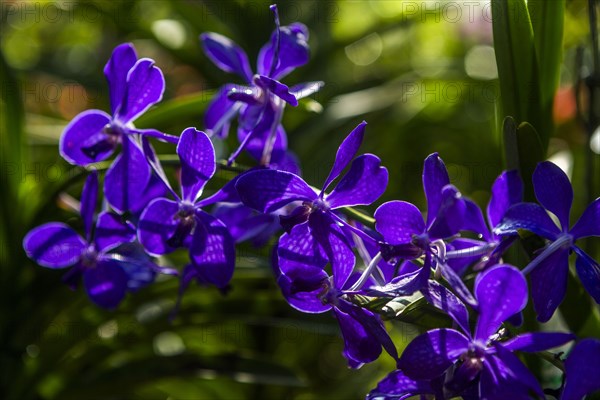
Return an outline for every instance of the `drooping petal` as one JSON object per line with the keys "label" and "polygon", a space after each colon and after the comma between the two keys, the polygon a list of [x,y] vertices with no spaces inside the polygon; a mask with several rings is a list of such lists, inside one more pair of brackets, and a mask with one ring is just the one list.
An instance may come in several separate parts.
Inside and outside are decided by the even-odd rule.
{"label": "drooping petal", "polygon": [[398,297],[411,296],[416,292],[424,288],[427,284],[430,273],[430,268],[428,265],[415,271],[408,272],[401,274],[393,279],[388,283],[382,286],[373,286],[369,287],[366,293],[377,297]]}
{"label": "drooping petal", "polygon": [[585,252],[575,245],[573,248],[577,254],[576,263],[576,270],[581,282],[586,290],[599,305],[600,303],[600,265],[591,257]]}
{"label": "drooping petal", "polygon": [[204,52],[213,63],[223,71],[237,74],[247,82],[251,82],[252,76],[252,71],[249,64],[247,56],[243,49],[230,39],[220,34],[209,32],[200,35],[200,39]]}
{"label": "drooping petal", "polygon": [[432,379],[441,375],[445,371],[468,349],[469,341],[465,336],[456,330],[443,328],[432,330],[418,336],[409,343],[402,354],[399,361],[398,366],[409,378],[418,380],[423,379]]}
{"label": "drooping petal", "polygon": [[407,243],[411,242],[413,235],[419,235],[425,232],[425,226],[423,218],[418,208],[412,204],[404,201],[396,201],[385,202],[376,210],[374,215],[376,222],[376,230],[383,235],[386,242],[393,245]]}
{"label": "drooping petal", "polygon": [[522,362],[513,354],[504,348],[499,343],[495,343],[496,355],[486,357],[480,383],[481,398],[488,400],[504,400],[508,399],[521,400],[531,400],[531,392],[536,393],[537,398],[545,398],[544,394],[536,378]]}
{"label": "drooping petal", "polygon": [[513,315],[523,310],[527,302],[528,292],[527,283],[521,271],[511,265],[505,264],[499,264],[488,269],[478,275],[475,282],[474,293],[479,305],[479,318],[477,322],[475,333],[475,338],[485,341],[496,332],[503,322]]}
{"label": "drooping petal", "polygon": [[566,376],[565,386],[562,395],[561,400],[581,400],[585,395],[594,393],[600,390],[600,381],[598,378],[600,375],[600,340],[596,339],[584,339],[575,346],[565,362]]}
{"label": "drooping petal", "polygon": [[355,264],[355,257],[347,238],[340,228],[335,220],[327,213],[319,211],[313,211],[309,217],[308,223],[311,233],[320,246],[323,252],[327,257],[332,266],[332,274],[334,278],[334,286],[339,289],[343,287],[346,281],[352,272]]}
{"label": "drooping petal", "polygon": [[60,155],[68,162],[75,165],[83,166],[106,159],[111,155],[117,143],[112,143],[109,136],[104,133],[104,129],[111,121],[110,116],[104,112],[99,110],[87,110],[77,115],[65,128],[60,139],[59,146]]}
{"label": "drooping petal", "polygon": [[319,91],[324,85],[324,81],[315,81],[313,82],[307,82],[290,87],[289,92],[298,100],[309,96]]}
{"label": "drooping petal", "polygon": [[82,218],[87,241],[89,242],[91,238],[95,210],[97,201],[98,185],[98,175],[97,171],[92,171],[86,179],[82,192],[80,206],[80,214]]}
{"label": "drooping petal", "polygon": [[237,86],[232,84],[227,84],[220,88],[217,94],[213,97],[204,114],[204,122],[206,131],[210,136],[215,135],[223,139],[228,136],[231,120],[236,116],[240,109],[240,105],[236,105],[236,102],[229,99],[228,93]]}
{"label": "drooping petal", "polygon": [[298,101],[294,95],[290,92],[288,86],[276,80],[270,78],[263,75],[256,75],[253,79],[254,84],[271,93],[272,93],[283,100],[287,103],[294,107],[298,105]]}
{"label": "drooping petal", "polygon": [[371,154],[365,154],[354,159],[349,170],[340,181],[335,188],[326,198],[329,205],[332,209],[349,206],[366,205],[370,205],[380,197],[385,191],[388,181],[388,172],[386,168],[381,166],[381,161],[378,157]]}
{"label": "drooping petal", "polygon": [[344,342],[344,347],[343,354],[349,361],[351,367],[359,366],[365,363],[371,362],[377,359],[381,353],[381,345],[358,321],[351,316],[337,308],[334,308],[334,312],[339,324]]}
{"label": "drooping petal", "polygon": [[216,168],[215,154],[213,144],[205,133],[194,128],[187,128],[182,133],[177,148],[177,153],[181,161],[181,177],[182,193],[183,199],[193,203],[200,195],[205,184],[214,175]]}
{"label": "drooping petal", "polygon": [[484,220],[482,211],[476,203],[469,199],[465,199],[465,208],[464,221],[462,229],[473,232],[479,234],[482,239],[488,240],[490,235],[489,230]]}
{"label": "drooping petal", "polygon": [[502,346],[506,349],[510,351],[539,352],[551,349],[562,345],[570,341],[575,340],[576,336],[570,333],[550,332],[535,332],[531,333],[523,333],[502,343]]}
{"label": "drooping petal", "polygon": [[370,400],[378,400],[385,399],[404,400],[413,396],[436,393],[429,380],[414,380],[408,377],[400,370],[395,370],[378,383],[377,387],[370,392],[365,399]]}
{"label": "drooping petal", "polygon": [[317,197],[316,193],[299,177],[293,174],[286,172],[267,169],[250,171],[239,178],[236,187],[241,200],[245,205],[265,213],[274,211],[295,200],[312,201]]}
{"label": "drooping petal", "polygon": [[445,312],[453,319],[466,334],[470,334],[469,317],[468,312],[464,304],[452,292],[442,285],[431,279],[426,286],[421,291],[428,303]]}
{"label": "drooping petal", "polygon": [[109,85],[111,111],[113,115],[117,112],[123,100],[126,88],[127,76],[129,71],[135,64],[137,60],[137,55],[134,46],[130,43],[125,43],[116,47],[104,68],[104,73]]}
{"label": "drooping petal", "polygon": [[443,262],[439,262],[438,267],[442,275],[463,302],[475,308],[477,307],[477,302],[467,287],[463,280],[448,264]]}
{"label": "drooping petal", "polygon": [[457,188],[452,185],[447,185],[441,190],[439,198],[440,202],[437,208],[437,215],[432,221],[428,229],[429,235],[431,239],[435,239],[448,238],[458,233],[464,226],[466,207],[465,200]]}
{"label": "drooping petal", "polygon": [[247,172],[241,173],[223,185],[217,192],[210,196],[199,200],[196,204],[199,207],[203,207],[214,204],[219,202],[236,203],[241,203],[237,190],[235,186],[240,177],[253,170]]}
{"label": "drooping petal", "polygon": [[156,180],[160,181],[159,183],[163,185],[165,189],[173,195],[176,199],[180,199],[178,195],[173,189],[167,177],[155,151],[150,142],[146,137],[141,137],[143,153],[148,163],[154,172],[153,177],[156,177]]}
{"label": "drooping petal", "polygon": [[567,284],[569,249],[561,248],[554,252],[541,262],[531,273],[531,293],[533,300],[535,310],[538,316],[537,319],[541,322],[545,322],[549,320],[564,298],[566,294]]}
{"label": "drooping petal", "polygon": [[570,232],[575,239],[592,236],[600,236],[600,198],[597,198],[588,206]]}
{"label": "drooping petal", "polygon": [[146,58],[141,58],[131,69],[127,77],[127,84],[122,104],[115,117],[124,124],[133,121],[153,105],[161,101],[165,87],[165,81],[161,70],[155,64],[153,60]]}
{"label": "drooping petal", "polygon": [[227,227],[232,237],[236,243],[247,241],[259,235],[271,226],[277,224],[277,217],[271,214],[262,214],[239,203],[233,204],[222,203],[216,205],[211,214],[222,221]]}
{"label": "drooping petal", "polygon": [[568,177],[558,166],[551,162],[547,161],[538,164],[533,174],[532,179],[537,200],[545,208],[557,216],[561,224],[562,230],[566,232],[569,230],[569,215],[573,199],[573,189]]}
{"label": "drooping petal", "polygon": [[424,190],[427,201],[427,226],[429,226],[433,220],[438,214],[438,210],[442,202],[442,190],[446,185],[450,184],[450,181],[447,170],[443,161],[439,156],[438,153],[433,153],[426,158],[424,162],[423,175],[422,177]]}
{"label": "drooping petal", "polygon": [[288,74],[296,68],[307,63],[309,59],[309,48],[307,42],[309,33],[307,28],[304,24],[295,22],[289,25],[279,27],[279,40],[278,59],[275,59],[275,54],[274,50],[277,42],[276,36],[278,32],[273,32],[269,42],[262,47],[259,53],[257,64],[258,74],[267,75],[274,79],[280,79]]}
{"label": "drooping petal", "polygon": [[175,234],[179,221],[176,217],[179,210],[179,203],[163,198],[159,198],[152,201],[141,214],[138,224],[138,238],[141,243],[149,254],[157,256],[171,252],[175,249],[168,244],[169,239]]}
{"label": "drooping petal", "polygon": [[193,236],[192,243],[190,250],[190,256],[193,263],[197,266],[205,281],[213,284],[220,288],[226,287],[233,275],[235,263],[235,243],[224,223],[218,219],[200,210],[196,210],[196,217],[198,220]]}
{"label": "drooping petal", "polygon": [[122,213],[128,210],[137,210],[143,198],[142,194],[147,187],[151,177],[151,170],[142,150],[132,138],[125,136],[123,139],[123,150],[106,173],[104,185],[105,198],[109,203],[117,212]]}
{"label": "drooping petal", "polygon": [[539,205],[532,203],[519,203],[510,207],[506,212],[501,222],[494,229],[494,233],[498,235],[515,234],[521,229],[527,230],[545,238],[554,239],[560,234],[560,231],[544,209]]}
{"label": "drooping petal", "polygon": [[339,147],[336,156],[334,164],[323,186],[323,192],[327,189],[331,182],[337,178],[355,156],[363,140],[365,129],[367,123],[363,121],[346,137]]}
{"label": "drooping petal", "polygon": [[[298,260],[290,260],[292,251],[286,248],[281,250],[280,259],[287,263],[285,267],[286,273],[279,276],[277,282],[284,296],[290,305],[301,312],[310,313],[322,313],[332,309],[331,305],[321,300],[320,296],[322,296],[329,287],[328,276],[326,272],[321,267],[313,266],[309,260],[307,264],[300,261],[303,255],[298,252],[294,253],[293,257],[298,257]],[[310,254],[305,255],[310,258]]]}
{"label": "drooping petal", "polygon": [[33,260],[41,266],[54,269],[67,267],[76,263],[79,259],[86,245],[85,241],[72,229],[65,224],[54,222],[45,224],[35,228],[28,233],[23,240],[23,247],[28,257]]}
{"label": "drooping petal", "polygon": [[128,276],[116,261],[104,259],[98,262],[96,266],[85,270],[83,274],[84,285],[89,296],[92,301],[99,306],[106,309],[112,309],[116,308],[126,295]]}
{"label": "drooping petal", "polygon": [[[249,131],[242,128],[238,129],[238,138],[241,144],[246,140],[245,149],[255,160],[261,160],[275,121],[276,115],[270,107],[266,107],[268,112],[264,113],[259,123],[253,130]],[[271,159],[275,158],[279,155],[287,150],[287,135],[282,125],[278,124],[275,128],[275,140],[272,147],[272,154]],[[276,168],[271,167],[271,169],[280,169]],[[289,172],[293,172],[286,169],[285,170]],[[246,138],[250,135],[250,139]]]}
{"label": "drooping petal", "polygon": [[108,251],[124,243],[134,242],[136,235],[135,227],[131,223],[122,221],[121,217],[113,213],[105,211],[99,214],[96,226],[95,237],[95,241],[98,251]]}
{"label": "drooping petal", "polygon": [[179,140],[178,136],[167,134],[156,129],[143,129],[134,128],[130,129],[131,134],[132,133],[138,134],[145,137],[150,137],[158,139],[158,140],[166,143],[177,144]]}
{"label": "drooping petal", "polygon": [[508,208],[513,205],[522,201],[523,195],[523,183],[517,170],[512,170],[508,171],[504,171],[493,183],[491,197],[487,207],[488,222],[492,228],[499,224]]}
{"label": "drooping petal", "polygon": [[139,243],[129,242],[131,243],[124,243],[111,251],[110,253],[104,254],[104,258],[110,258],[116,261],[126,274],[128,278],[127,283],[127,287],[128,291],[134,292],[154,282],[155,278],[158,273],[169,275],[178,275],[178,271],[172,268],[157,266]]}

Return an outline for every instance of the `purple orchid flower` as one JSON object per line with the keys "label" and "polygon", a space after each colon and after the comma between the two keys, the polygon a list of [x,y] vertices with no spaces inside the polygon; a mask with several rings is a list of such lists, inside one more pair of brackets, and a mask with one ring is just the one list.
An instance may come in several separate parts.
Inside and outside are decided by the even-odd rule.
{"label": "purple orchid flower", "polygon": [[391,283],[394,288],[399,288],[398,284],[412,282],[409,286],[412,290],[418,289],[411,285],[416,282],[424,282],[429,275],[429,264],[436,269],[457,291],[463,300],[475,307],[476,303],[458,274],[448,263],[446,239],[454,238],[464,226],[464,216],[467,208],[465,200],[457,188],[450,184],[448,174],[445,165],[436,152],[425,158],[423,173],[423,184],[428,206],[427,221],[424,220],[418,208],[412,204],[404,201],[391,201],[383,204],[375,211],[376,229],[383,236],[384,240],[380,245],[381,256],[386,260],[412,258],[418,257],[424,254],[427,260],[426,264],[427,268],[419,268],[406,270],[407,276],[401,275]]}
{"label": "purple orchid flower", "polygon": [[290,305],[300,311],[308,313],[322,313],[332,310],[339,323],[345,345],[343,353],[352,368],[357,368],[366,363],[371,362],[378,358],[381,353],[382,345],[393,358],[397,359],[396,349],[378,316],[367,310],[353,304],[341,297],[346,289],[354,283],[351,277],[347,282],[335,276],[330,276],[323,270],[328,261],[328,255],[324,253],[311,233],[307,224],[302,224],[294,227],[290,235],[283,235],[278,250],[278,283],[286,299]]}
{"label": "purple orchid flower", "polygon": [[126,43],[116,47],[105,67],[104,72],[109,84],[111,109],[112,116],[100,110],[87,110],[78,115],[67,125],[60,139],[59,148],[61,156],[71,164],[83,166],[107,159],[115,150],[120,143],[124,149],[107,172],[105,180],[105,194],[108,201],[114,209],[121,213],[130,210],[138,209],[145,200],[140,195],[149,190],[151,171],[145,160],[137,137],[141,135],[157,138],[165,142],[177,143],[178,138],[152,129],[136,129],[132,123],[148,109],[162,99],[165,85],[163,74],[159,68],[155,66],[153,60],[146,58],[138,59],[132,43]]}
{"label": "purple orchid flower", "polygon": [[[245,205],[264,213],[270,213],[296,201],[303,202],[288,215],[279,217],[286,232],[279,244],[280,249],[286,242],[285,237],[294,236],[294,226],[305,225],[309,232],[326,254],[332,265],[337,287],[341,287],[353,270],[355,258],[348,240],[341,227],[371,241],[375,240],[349,224],[335,213],[336,209],[350,206],[369,205],[378,199],[384,192],[388,181],[388,173],[386,168],[381,166],[379,157],[371,154],[365,154],[354,158],[363,139],[366,123],[362,122],[350,133],[339,147],[333,167],[322,188],[320,193],[311,187],[300,177],[292,173],[267,169],[251,171],[241,176],[236,185],[240,199]],[[329,194],[325,193],[332,183],[351,162],[350,168]]]}
{"label": "purple orchid flower", "polygon": [[155,198],[141,214],[137,232],[139,240],[149,254],[157,256],[171,252],[180,247],[188,248],[192,265],[199,270],[208,281],[219,287],[225,287],[232,277],[235,259],[234,242],[224,223],[200,208],[212,202],[199,200],[205,185],[215,173],[216,165],[214,147],[206,134],[193,128],[186,128],[181,135],[176,149],[181,161],[181,197],[172,189],[150,146],[145,146],[146,155],[155,172],[162,180],[176,201],[163,197]]}
{"label": "purple orchid flower", "polygon": [[513,353],[514,351],[537,352],[562,345],[574,339],[573,334],[561,333],[525,333],[501,342],[503,334],[500,328],[504,321],[523,310],[527,302],[527,283],[522,273],[514,267],[506,264],[499,264],[484,271],[477,276],[474,288],[475,297],[478,303],[479,316],[472,336],[468,325],[466,309],[459,313],[449,313],[463,332],[444,328],[431,330],[415,338],[406,348],[400,358],[398,366],[408,378],[418,381],[436,379],[446,372],[445,388],[458,395],[466,389],[478,378],[480,398],[492,400],[503,400],[508,398],[529,399],[530,391],[543,398],[543,391],[532,374]]}
{"label": "purple orchid flower", "polygon": [[600,390],[600,381],[598,378],[600,375],[600,340],[596,339],[584,339],[575,345],[565,362],[566,376],[565,386],[562,393],[561,400],[582,400],[585,395],[591,394]]}
{"label": "purple orchid flower", "polygon": [[[566,295],[570,251],[577,253],[576,269],[583,286],[596,302],[600,304],[600,265],[579,247],[574,244],[579,239],[592,236],[600,236],[600,197],[591,203],[570,230],[569,216],[573,198],[573,189],[566,174],[557,166],[550,162],[541,162],[536,168],[532,177],[536,197],[541,206],[533,203],[520,203],[509,208],[502,222],[495,230],[497,235],[516,234],[519,229],[527,230],[552,241],[523,271],[526,275],[531,272],[531,288],[535,311],[537,312],[539,321],[544,322],[549,320]],[[560,224],[560,228],[555,224],[547,212],[554,213]]]}
{"label": "purple orchid flower", "polygon": [[86,238],[84,239],[71,228],[63,223],[51,222],[35,228],[26,235],[23,241],[23,246],[29,258],[46,268],[57,269],[72,267],[63,279],[74,288],[81,275],[87,292],[91,300],[100,307],[114,309],[122,300],[128,290],[132,291],[153,281],[156,272],[161,270],[133,243],[135,239],[135,228],[129,223],[123,222],[118,215],[105,211],[101,212],[94,222],[94,210],[96,206],[98,186],[98,175],[94,172],[88,176],[83,190],[80,211],[83,221]]}
{"label": "purple orchid flower", "polygon": [[286,103],[294,107],[298,105],[298,100],[316,92],[323,86],[323,82],[308,82],[290,88],[278,81],[296,68],[307,63],[309,58],[308,33],[307,27],[300,23],[293,23],[288,26],[280,26],[277,7],[272,4],[271,9],[274,13],[276,27],[269,42],[261,48],[257,63],[257,74],[253,75],[247,56],[243,49],[231,40],[219,34],[213,33],[203,33],[200,38],[205,53],[222,71],[238,74],[249,86],[229,84],[222,87],[207,109],[205,116],[205,124],[208,134],[224,138],[228,135],[231,120],[238,115],[238,137],[241,143],[239,147],[230,158],[230,163],[245,149],[264,166],[272,162],[284,165],[288,159],[286,134],[281,122]]}

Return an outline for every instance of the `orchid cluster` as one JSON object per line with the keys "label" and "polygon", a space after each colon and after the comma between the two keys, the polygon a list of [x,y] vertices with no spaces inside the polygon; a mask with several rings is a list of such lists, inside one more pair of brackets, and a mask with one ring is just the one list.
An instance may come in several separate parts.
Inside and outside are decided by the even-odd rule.
{"label": "orchid cluster", "polygon": [[[600,304],[600,265],[575,243],[581,238],[600,235],[600,199],[595,199],[572,228],[568,220],[574,192],[566,174],[550,161],[539,164],[532,178],[538,203],[523,202],[523,184],[517,171],[505,171],[495,180],[485,213],[452,184],[443,161],[436,152],[424,160],[423,186],[427,202],[426,219],[415,205],[401,200],[380,204],[372,219],[354,207],[373,205],[385,192],[389,177],[376,154],[359,154],[367,123],[362,121],[340,145],[328,176],[318,189],[303,180],[297,158],[288,149],[282,117],[286,105],[297,106],[299,100],[321,89],[323,82],[311,82],[289,87],[279,80],[309,61],[308,30],[301,22],[281,26],[274,6],[276,28],[259,53],[255,75],[244,51],[230,39],[215,33],[204,33],[199,40],[208,58],[222,70],[242,77],[244,84],[228,84],[222,87],[205,112],[205,131],[190,127],[177,136],[135,126],[133,121],[161,100],[166,85],[161,71],[152,60],[138,57],[131,43],[116,47],[104,70],[110,89],[111,115],[97,109],[81,113],[65,129],[60,142],[60,155],[71,164],[92,169],[84,185],[79,209],[85,237],[64,223],[51,222],[31,230],[22,242],[27,255],[44,268],[69,269],[63,280],[75,288],[81,276],[90,299],[101,308],[115,309],[128,293],[152,283],[157,274],[178,275],[182,292],[192,281],[225,289],[234,275],[236,242],[251,241],[260,247],[276,237],[273,261],[275,277],[285,299],[293,308],[306,313],[332,313],[338,322],[344,342],[343,355],[353,369],[376,360],[384,350],[398,365],[366,398],[404,399],[413,396],[440,399],[516,399],[545,398],[545,391],[518,356],[522,352],[538,353],[579,339],[566,332],[522,332],[523,311],[531,296],[539,322],[549,321],[565,297],[570,253],[576,253],[576,270],[584,289]],[[600,388],[600,340],[586,339],[577,341],[566,360],[555,359],[565,370],[564,384],[552,392],[562,400],[577,400]],[[400,355],[383,322],[400,316],[405,299],[428,304],[446,316],[444,325],[415,337]],[[257,165],[245,170],[210,196],[203,196],[203,189],[218,168],[230,166],[243,151],[257,161]],[[534,234],[545,242],[522,269],[505,262],[506,252],[524,236]],[[152,146],[153,139],[173,145],[180,163],[175,186]],[[236,117],[239,146],[227,160],[217,162],[213,142],[226,138]],[[189,263],[180,269],[158,266],[162,256],[182,248],[189,252]],[[97,214],[100,180],[96,165],[116,152],[120,151],[104,175],[102,210]]]}

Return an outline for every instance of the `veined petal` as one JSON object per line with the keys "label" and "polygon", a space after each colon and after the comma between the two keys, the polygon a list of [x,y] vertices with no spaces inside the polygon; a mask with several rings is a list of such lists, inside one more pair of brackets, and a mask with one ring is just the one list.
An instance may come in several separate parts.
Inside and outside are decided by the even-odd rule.
{"label": "veined petal", "polygon": [[521,271],[510,265],[506,264],[499,264],[488,269],[478,275],[476,279],[474,292],[479,305],[479,318],[477,322],[475,333],[475,338],[485,341],[491,336],[500,328],[501,324],[513,315],[523,310],[527,303],[528,293],[527,283]]}
{"label": "veined petal", "polygon": [[556,165],[549,161],[545,161],[537,165],[532,177],[536,197],[542,206],[557,216],[561,224],[562,230],[566,232],[569,230],[569,215],[573,199],[573,188],[566,174]]}
{"label": "veined petal", "polygon": [[124,243],[134,242],[136,235],[135,227],[131,223],[122,221],[121,217],[111,212],[104,211],[98,215],[95,234],[95,238],[94,238],[98,251],[108,251]]}
{"label": "veined petal", "polygon": [[137,55],[134,46],[130,43],[125,43],[116,47],[104,68],[104,73],[109,85],[111,111],[113,115],[117,112],[123,100],[126,87],[127,76],[129,71],[135,64],[137,60]]}
{"label": "veined petal", "polygon": [[115,260],[100,260],[96,266],[85,270],[83,274],[84,284],[89,297],[94,303],[103,308],[110,309],[116,308],[126,295],[128,276]]}
{"label": "veined petal", "polygon": [[428,226],[429,238],[434,239],[448,238],[458,233],[463,228],[464,224],[466,208],[465,200],[457,188],[452,185],[447,185],[441,190],[439,198],[440,202],[437,208],[437,215]]}
{"label": "veined petal", "polygon": [[235,263],[235,244],[225,224],[218,219],[200,210],[196,210],[197,224],[193,235],[192,244],[190,251],[190,257],[192,261],[201,273],[205,281],[213,284],[220,288],[226,287],[233,275]]}
{"label": "veined petal", "polygon": [[560,346],[570,341],[575,340],[576,336],[570,333],[550,332],[535,332],[533,333],[524,333],[512,338],[505,342],[501,343],[504,348],[510,351],[539,352],[551,349]]}
{"label": "veined petal", "polygon": [[124,124],[133,121],[153,105],[161,101],[165,87],[165,81],[161,70],[155,64],[153,60],[146,58],[142,58],[136,62],[129,72],[127,78],[127,84],[122,104],[115,117]]}
{"label": "veined petal", "polygon": [[94,215],[97,201],[98,185],[98,173],[94,170],[87,177],[82,191],[80,207],[80,214],[82,218],[87,241],[90,242],[94,219]]}
{"label": "veined petal", "polygon": [[421,292],[428,303],[445,312],[453,319],[466,334],[470,334],[469,317],[467,309],[460,299],[453,294],[450,290],[435,281],[430,280],[426,286],[422,288]]}
{"label": "veined petal", "polygon": [[395,200],[382,204],[375,212],[374,216],[376,221],[376,230],[383,235],[386,242],[390,244],[395,245],[411,242],[413,235],[419,235],[425,232],[425,226],[423,218],[418,208],[412,204],[404,201],[399,201]]}
{"label": "veined petal", "polygon": [[563,300],[566,294],[567,284],[569,248],[560,248],[545,259],[531,272],[531,293],[533,300],[535,310],[538,315],[538,321],[543,322],[548,321]]}
{"label": "veined petal", "polygon": [[279,268],[283,274],[293,278],[296,273],[292,271],[312,270],[314,268],[322,270],[327,263],[327,260],[320,250],[319,246],[308,227],[308,222],[293,227],[290,233],[284,233],[280,239],[277,248],[278,262]]}
{"label": "veined petal", "polygon": [[258,86],[272,93],[294,107],[298,105],[298,101],[294,95],[290,92],[288,86],[278,81],[263,75],[257,75],[253,78],[253,82]]}
{"label": "veined petal", "polygon": [[324,85],[324,81],[315,81],[313,82],[307,82],[290,87],[289,92],[298,100],[309,96],[319,91]]}
{"label": "veined petal", "polygon": [[575,245],[572,249],[577,253],[576,264],[576,270],[581,282],[586,290],[599,305],[600,303],[600,265],[591,257],[585,252]]}
{"label": "veined petal", "polygon": [[[278,32],[273,32],[269,41],[260,50],[257,62],[258,74],[267,75],[274,79],[280,79],[288,74],[296,68],[307,63],[309,59],[309,48],[307,42],[309,34],[307,27],[301,23],[293,23],[287,26],[283,26],[279,27],[279,40],[278,59],[275,59],[276,36]],[[276,65],[272,66],[273,62]],[[272,70],[271,76],[269,74]]]}
{"label": "veined petal", "polygon": [[[65,128],[60,139],[59,146],[60,155],[71,164],[83,166],[106,159],[112,154],[115,146],[108,135],[104,133],[104,129],[111,121],[110,116],[104,112],[99,110],[87,110],[77,115]],[[86,151],[86,147],[94,144],[89,142],[95,140],[97,142],[106,141],[106,146],[97,146],[99,152],[94,152]]]}
{"label": "veined petal", "polygon": [[125,136],[123,139],[123,150],[106,173],[104,185],[106,199],[109,203],[117,212],[122,213],[128,210],[136,210],[143,199],[142,195],[147,187],[151,177],[151,170],[142,150],[132,138]]}
{"label": "veined petal", "polygon": [[560,234],[560,231],[544,209],[539,205],[532,203],[519,203],[510,207],[506,212],[501,222],[494,229],[494,233],[498,235],[515,234],[521,229],[527,230],[543,237],[553,240]]}
{"label": "veined petal", "polygon": [[356,154],[363,140],[365,128],[367,124],[364,120],[346,137],[339,147],[337,152],[334,164],[323,186],[323,191],[326,190],[333,180],[335,180],[351,161]]}
{"label": "veined petal", "polygon": [[85,241],[72,229],[65,224],[54,222],[45,224],[35,228],[28,233],[23,240],[23,247],[28,257],[40,265],[44,267],[56,269],[70,266],[76,263],[79,259],[86,245]]}
{"label": "veined petal", "polygon": [[443,161],[439,156],[438,153],[433,153],[426,158],[424,162],[423,177],[422,176],[424,190],[427,201],[427,226],[430,226],[434,218],[436,218],[438,214],[438,210],[442,202],[442,190],[446,185],[450,184],[450,181],[447,170]]}
{"label": "veined petal", "polygon": [[505,171],[493,182],[491,197],[487,207],[488,222],[492,228],[499,224],[508,208],[513,205],[522,201],[523,195],[523,183],[517,170],[513,170],[509,171]]}
{"label": "veined petal", "polygon": [[597,198],[588,206],[570,232],[570,233],[575,239],[592,236],[600,236],[600,198]]}
{"label": "veined petal", "polygon": [[209,32],[200,35],[200,39],[204,52],[213,63],[223,71],[237,74],[247,82],[251,82],[252,76],[252,71],[249,64],[247,56],[243,49],[230,39],[220,34]]}
{"label": "veined petal", "polygon": [[398,366],[409,378],[418,380],[423,379],[432,379],[439,376],[451,366],[468,349],[469,341],[465,336],[456,330],[443,328],[432,330],[418,336],[409,343],[402,354],[399,361]]}
{"label": "veined petal", "polygon": [[349,170],[338,183],[335,188],[326,198],[329,205],[332,209],[349,206],[366,205],[370,205],[380,197],[385,191],[388,181],[388,172],[386,168],[381,166],[381,161],[377,156],[370,154],[365,154],[354,159]]}
{"label": "veined petal", "polygon": [[600,381],[597,376],[600,376],[600,340],[596,339],[584,339],[575,346],[565,362],[566,376],[565,386],[562,395],[561,400],[580,400],[587,394],[591,394],[600,390]]}
{"label": "veined petal", "polygon": [[299,177],[293,174],[286,172],[266,169],[248,172],[239,178],[236,187],[241,200],[245,205],[265,213],[268,213],[276,210],[295,200],[313,201],[317,196],[313,189]]}
{"label": "veined petal", "polygon": [[194,203],[200,195],[205,184],[214,175],[216,168],[215,154],[213,144],[205,133],[194,128],[187,128],[182,133],[177,148],[177,153],[181,161],[181,175],[182,195],[183,199]]}
{"label": "veined petal", "polygon": [[169,239],[175,234],[179,221],[176,217],[179,210],[179,203],[163,198],[159,198],[152,201],[141,214],[138,224],[138,231],[137,233],[139,241],[149,254],[157,256],[171,252],[175,249],[168,244]]}
{"label": "veined petal", "polygon": [[334,281],[334,286],[339,289],[342,288],[352,272],[355,264],[355,257],[350,245],[346,237],[336,222],[328,213],[319,211],[313,211],[309,217],[308,224],[312,235],[321,247],[322,251],[327,257],[332,266],[332,273]]}
{"label": "veined petal", "polygon": [[235,105],[236,102],[229,99],[228,93],[237,86],[232,84],[227,84],[220,88],[217,94],[213,97],[204,114],[204,121],[206,130],[209,135],[215,135],[221,138],[225,138],[228,136],[231,120],[238,114],[240,107]]}

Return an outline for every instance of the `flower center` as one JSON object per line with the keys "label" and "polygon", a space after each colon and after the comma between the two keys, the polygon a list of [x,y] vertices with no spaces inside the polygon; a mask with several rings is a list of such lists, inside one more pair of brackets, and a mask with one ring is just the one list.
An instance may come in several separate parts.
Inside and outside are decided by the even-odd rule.
{"label": "flower center", "polygon": [[82,252],[80,260],[82,266],[87,269],[90,268],[94,268],[96,264],[97,260],[98,253],[94,245],[90,245]]}

